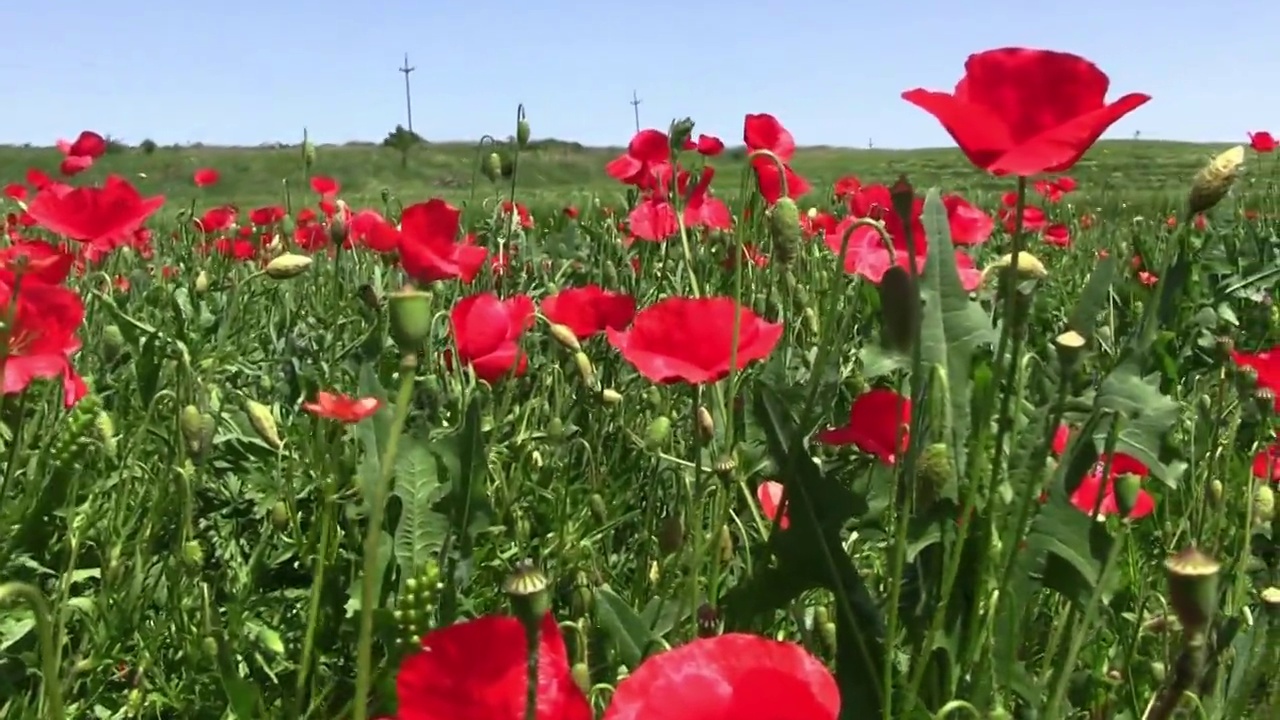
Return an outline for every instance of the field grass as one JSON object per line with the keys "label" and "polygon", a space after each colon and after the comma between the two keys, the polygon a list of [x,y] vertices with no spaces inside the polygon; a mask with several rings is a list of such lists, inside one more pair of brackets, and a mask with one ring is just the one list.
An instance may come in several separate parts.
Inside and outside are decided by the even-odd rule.
{"label": "field grass", "polygon": [[[280,203],[286,183],[307,194],[301,148],[161,147],[149,155],[136,148],[124,148],[111,155],[111,161],[87,172],[85,180],[94,180],[109,170],[130,177],[144,194],[165,194],[173,207],[235,203],[242,207]],[[408,166],[402,166],[399,151],[375,145],[319,146],[311,172],[336,178],[343,184],[343,197],[353,204],[377,204],[384,187],[408,203],[438,196],[459,204],[471,197],[473,170],[478,166],[476,144],[419,145],[410,152]],[[1187,181],[1206,160],[1229,145],[1150,141],[1102,141],[1071,171],[1088,197],[1123,191],[1131,197],[1166,197],[1184,192]],[[1007,183],[975,171],[957,149],[886,150],[812,147],[798,149],[793,167],[821,188],[844,176],[890,178],[906,173],[920,186],[962,187],[977,193],[1007,190]],[[603,172],[605,164],[622,152],[624,148],[595,148],[554,140],[535,142],[521,156],[519,199],[532,207],[578,202],[594,197],[620,198],[620,186]],[[54,168],[61,157],[55,148],[22,148],[0,146],[0,177],[19,180],[28,167]],[[717,164],[722,178],[732,178],[732,193],[745,166],[745,153],[731,148]],[[205,167],[216,168],[222,176],[218,186],[200,190],[190,182],[193,171]],[[482,179],[477,193],[483,197],[486,189]]]}
{"label": "field grass", "polygon": [[[91,243],[55,235],[128,214],[97,190],[1,200],[0,307],[13,307],[3,326],[0,435],[0,720],[368,720],[511,720],[524,715],[528,618],[549,607],[559,627],[540,626],[543,694],[636,718],[811,718],[917,720],[966,717],[1105,720],[1280,718],[1280,522],[1273,490],[1280,347],[1280,206],[1273,157],[1250,155],[1230,194],[1195,217],[1187,208],[1194,175],[1224,144],[1099,142],[1070,174],[1080,187],[1054,203],[1029,190],[1024,200],[1065,232],[1056,243],[1005,225],[1001,198],[1017,181],[977,174],[956,150],[799,149],[793,164],[817,189],[799,208],[818,207],[851,231],[849,246],[817,229],[740,193],[741,150],[712,160],[733,227],[680,226],[658,243],[635,239],[623,188],[603,168],[620,150],[544,141],[523,152],[513,196],[535,210],[527,227],[478,210],[513,191],[474,177],[475,147],[435,144],[414,149],[405,168],[393,149],[319,146],[310,173],[336,178],[350,207],[386,212],[387,248],[339,223],[292,235],[285,224],[203,234],[181,213],[223,205],[316,208],[300,148],[120,148],[68,182],[90,189],[111,172],[166,200],[141,233],[112,230]],[[873,186],[908,176],[924,203],[921,246],[828,196],[832,181],[850,174]],[[962,195],[994,220],[990,237],[953,244],[956,221],[933,188]],[[0,184],[58,168],[56,149],[0,148]],[[455,229],[448,212],[429,198],[472,204]],[[207,166],[222,174],[216,186],[196,189],[191,173]],[[567,218],[559,209],[598,202],[612,210]],[[537,720],[582,720],[586,714],[545,708]],[[928,261],[913,275],[908,246]],[[324,405],[322,392],[360,401]]]}

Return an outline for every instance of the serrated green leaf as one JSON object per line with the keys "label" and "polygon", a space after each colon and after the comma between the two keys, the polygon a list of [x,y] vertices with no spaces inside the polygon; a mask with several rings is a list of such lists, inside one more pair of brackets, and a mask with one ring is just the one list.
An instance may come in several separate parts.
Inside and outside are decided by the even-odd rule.
{"label": "serrated green leaf", "polygon": [[404,438],[396,460],[394,496],[400,500],[400,513],[395,530],[393,546],[395,556],[403,577],[416,577],[427,561],[435,558],[443,546],[448,530],[448,518],[434,509],[449,489],[440,480],[442,469],[447,475],[448,469],[440,466],[448,463],[448,458],[442,456],[449,448],[419,440]]}

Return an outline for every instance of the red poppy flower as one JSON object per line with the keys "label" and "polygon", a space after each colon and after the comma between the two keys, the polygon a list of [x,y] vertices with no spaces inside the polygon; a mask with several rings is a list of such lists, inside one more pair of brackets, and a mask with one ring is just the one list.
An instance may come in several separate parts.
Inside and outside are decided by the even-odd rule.
{"label": "red poppy flower", "polygon": [[24,282],[34,281],[54,285],[62,284],[67,279],[75,259],[73,255],[51,244],[40,241],[18,241],[0,249],[0,282],[14,284],[18,275],[22,276]]}
{"label": "red poppy flower", "polygon": [[71,142],[61,139],[56,142],[58,149],[66,156],[76,156],[94,159],[99,158],[107,152],[107,142],[103,136],[95,132],[86,130],[81,132],[75,141]]}
{"label": "red poppy flower", "polygon": [[1046,243],[1053,246],[1063,248],[1070,247],[1071,243],[1071,236],[1069,228],[1065,224],[1059,223],[1053,223],[1044,228],[1043,233],[1043,237]]}
{"label": "red poppy flower", "polygon": [[670,156],[670,142],[666,133],[653,129],[646,129],[638,132],[630,141],[626,152],[606,165],[606,173],[618,181],[644,189],[652,189],[671,175]]}
{"label": "red poppy flower", "polygon": [[454,306],[450,315],[452,331],[459,361],[470,366],[478,378],[492,384],[510,372],[521,375],[527,367],[527,358],[519,347],[519,338],[533,323],[535,310],[532,300],[522,294],[502,300],[494,293],[487,292],[462,298]]}
{"label": "red poppy flower", "polygon": [[[1115,491],[1115,481],[1123,475],[1134,475],[1144,478],[1150,473],[1145,465],[1136,459],[1124,453],[1116,453],[1111,456],[1109,474],[1104,478],[1102,472],[1106,462],[1106,455],[1100,456],[1095,466],[1083,479],[1070,498],[1072,505],[1082,512],[1092,514],[1096,506],[1098,509],[1098,516],[1103,517],[1120,514],[1120,510]],[[1155,508],[1154,498],[1144,490],[1139,490],[1135,503],[1128,516],[1129,519],[1139,519],[1152,513]]]}
{"label": "red poppy flower", "polygon": [[23,283],[14,305],[13,286],[0,281],[0,307],[14,307],[14,317],[9,333],[7,352],[3,367],[3,393],[8,394],[22,393],[33,382],[40,379],[60,379],[63,384],[63,399],[66,407],[71,407],[88,392],[86,386],[71,364],[70,357],[82,347],[76,333],[84,318],[85,308],[78,294],[62,286],[35,282]]}
{"label": "red poppy flower", "polygon": [[90,168],[93,164],[94,160],[92,157],[79,155],[71,155],[64,158],[59,165],[59,171],[63,176],[70,177],[78,174]]}
{"label": "red poppy flower", "polygon": [[852,445],[863,451],[876,456],[885,465],[894,465],[898,454],[906,449],[909,439],[908,427],[911,416],[911,400],[890,389],[876,388],[862,393],[852,403],[848,422],[843,426],[820,431],[816,437],[819,442],[834,446]]}
{"label": "red poppy flower", "polygon": [[323,198],[330,198],[337,194],[340,189],[340,185],[335,179],[325,176],[314,176],[310,178],[310,186],[315,193]]}
{"label": "red poppy flower", "polygon": [[40,189],[26,211],[40,226],[53,233],[84,242],[111,244],[122,241],[142,226],[150,216],[160,208],[164,201],[162,195],[144,199],[128,181],[112,174],[107,178],[103,187],[89,187],[71,188],[53,185]]}
{"label": "red poppy flower", "polygon": [[[403,662],[397,676],[398,720],[513,720],[524,717],[527,682],[527,663],[525,630],[518,618],[503,616],[486,616],[429,632],[423,639],[421,651],[408,656]],[[540,720],[591,720],[592,712],[587,700],[570,675],[566,646],[556,621],[549,612],[543,620],[539,637],[536,717]]]}
{"label": "red poppy flower", "polygon": [[639,201],[628,215],[628,225],[631,232],[638,239],[650,242],[663,242],[677,233],[679,229],[678,222],[674,207],[662,196],[652,194]]}
{"label": "red poppy flower", "polygon": [[193,175],[193,181],[196,186],[201,188],[211,186],[217,183],[220,177],[219,173],[216,169],[210,168],[200,168],[195,171]]}
{"label": "red poppy flower", "polygon": [[945,195],[942,199],[947,211],[949,227],[952,243],[956,245],[978,245],[986,242],[994,229],[994,221],[990,215],[971,204],[963,197],[955,193]]}
{"label": "red poppy flower", "polygon": [[[726,204],[720,199],[710,196],[709,192],[710,184],[715,174],[715,167],[706,166],[691,190],[686,193],[687,198],[683,211],[683,219],[686,226],[691,228],[702,227],[710,229],[730,230],[733,226],[733,217]],[[683,194],[689,178],[689,173],[683,173],[679,185]]]}
{"label": "red poppy flower", "polygon": [[806,720],[834,720],[839,712],[839,693],[834,678],[824,665],[798,645],[747,634],[733,633],[694,641],[646,659],[634,672],[619,684],[602,720],[661,720],[692,719],[777,720],[781,718],[802,718]]}
{"label": "red poppy flower", "polygon": [[[748,152],[759,150],[770,151],[782,164],[787,187],[787,196],[793,199],[799,198],[811,189],[810,183],[792,170],[789,164],[797,147],[793,136],[772,114],[747,114],[744,121],[744,140]],[[756,156],[751,160],[761,194],[769,205],[775,203],[782,197],[782,182],[784,175],[780,173],[777,163],[773,158]]]}
{"label": "red poppy flower", "polygon": [[635,299],[627,294],[605,290],[597,285],[591,284],[583,287],[567,289],[543,299],[541,303],[542,314],[550,321],[569,328],[579,340],[583,340],[610,328],[621,330],[631,323],[636,311]]}
{"label": "red poppy flower", "polygon": [[728,297],[697,298],[671,297],[662,300],[638,312],[630,328],[621,331],[610,328],[606,330],[609,341],[639,373],[653,382],[665,384],[679,382],[698,384],[715,382],[729,375],[731,359],[734,349],[732,335],[735,315],[740,314],[740,324],[736,355],[738,369],[769,356],[781,337],[784,325],[766,321]]}
{"label": "red poppy flower", "polygon": [[722,140],[717,137],[705,134],[699,134],[695,146],[695,148],[699,154],[708,157],[718,156],[724,150],[725,146]]}
{"label": "red poppy flower", "polygon": [[347,424],[357,423],[374,414],[381,405],[381,400],[375,397],[364,397],[356,398],[341,394],[319,391],[314,401],[303,403],[301,407],[317,416]]}
{"label": "red poppy flower", "polygon": [[1262,450],[1256,453],[1251,464],[1251,470],[1254,477],[1275,483],[1280,482],[1280,442],[1272,442]]}
{"label": "red poppy flower", "polygon": [[1045,172],[1060,172],[1071,168],[1112,124],[1150,99],[1147,94],[1131,93],[1110,104],[1104,103],[1110,78],[1095,65],[1082,57],[1067,53],[1023,48],[1002,48],[971,55],[965,63],[966,73],[951,93],[914,89],[903,93],[902,97],[936,117],[974,166],[997,175],[1010,174],[1028,176]]}
{"label": "red poppy flower", "polygon": [[779,529],[786,530],[789,526],[789,515],[783,509],[783,503],[785,495],[783,483],[770,480],[759,483],[757,488],[756,495],[762,511],[769,520],[777,522]]}
{"label": "red poppy flower", "polygon": [[1277,142],[1269,131],[1260,131],[1248,133],[1252,149],[1259,153],[1270,153],[1275,151],[1277,147]]}
{"label": "red poppy flower", "polygon": [[404,208],[401,219],[398,245],[402,267],[414,280],[424,283],[455,278],[470,284],[483,265],[488,253],[486,248],[457,242],[461,211],[439,198]]}

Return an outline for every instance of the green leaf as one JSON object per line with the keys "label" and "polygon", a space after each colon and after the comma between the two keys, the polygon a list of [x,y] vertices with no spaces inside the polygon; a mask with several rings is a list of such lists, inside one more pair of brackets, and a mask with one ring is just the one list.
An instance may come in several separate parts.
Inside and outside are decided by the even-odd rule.
{"label": "green leaf", "polygon": [[440,482],[441,466],[449,461],[441,454],[448,454],[449,448],[415,439],[403,438],[396,462],[394,496],[400,500],[401,508],[394,535],[394,553],[403,577],[416,577],[426,562],[436,557],[443,546],[448,527],[448,518],[434,509],[446,493],[447,487]]}
{"label": "green leaf", "polygon": [[1117,261],[1114,256],[1109,255],[1099,260],[1080,295],[1069,319],[1068,326],[1088,340],[1092,339],[1096,328],[1098,314],[1104,309],[1116,276]]}
{"label": "green leaf", "polygon": [[996,336],[989,317],[964,289],[958,273],[946,210],[939,189],[933,188],[927,193],[923,214],[923,222],[928,238],[928,259],[921,280],[921,291],[924,301],[920,343],[921,359],[924,366],[936,366],[943,370],[947,379],[946,398],[951,410],[942,431],[952,449],[957,469],[967,467],[967,442],[970,430],[971,364],[974,352],[981,346],[994,342]]}
{"label": "green leaf", "polygon": [[633,670],[638,667],[654,640],[649,627],[635,610],[606,585],[597,588],[594,592],[594,608],[597,621],[613,641],[622,662],[629,668]]}

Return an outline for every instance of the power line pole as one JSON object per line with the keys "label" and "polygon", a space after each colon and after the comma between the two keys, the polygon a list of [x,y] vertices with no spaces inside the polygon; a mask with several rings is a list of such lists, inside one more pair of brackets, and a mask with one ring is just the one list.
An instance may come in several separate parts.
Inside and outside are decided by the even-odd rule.
{"label": "power line pole", "polygon": [[410,79],[408,75],[417,69],[409,65],[409,61],[407,51],[404,56],[404,63],[402,67],[398,68],[399,72],[404,73],[405,83],[406,103],[408,130],[411,134],[413,130]]}
{"label": "power line pole", "polygon": [[640,130],[640,124],[638,107],[643,101],[637,97],[637,93],[633,89],[633,100],[629,102],[633,107],[635,123],[635,130],[638,134]]}

